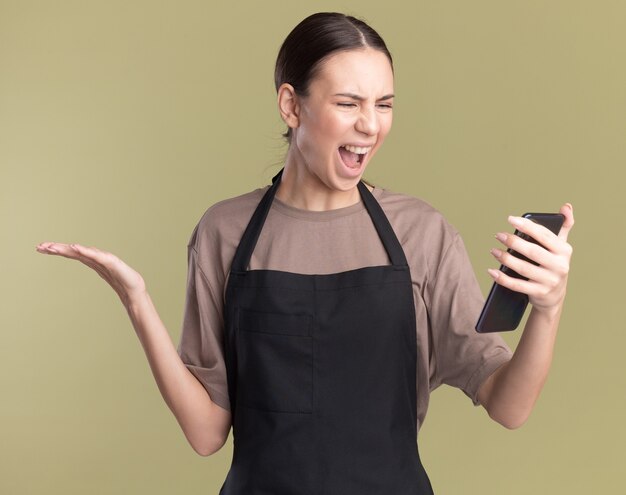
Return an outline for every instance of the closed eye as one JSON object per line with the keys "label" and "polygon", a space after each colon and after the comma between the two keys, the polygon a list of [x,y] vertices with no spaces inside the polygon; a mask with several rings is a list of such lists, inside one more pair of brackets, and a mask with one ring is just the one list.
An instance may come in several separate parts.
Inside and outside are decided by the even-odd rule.
{"label": "closed eye", "polygon": [[[377,107],[382,108],[380,109],[389,110],[393,108],[392,104],[384,103],[380,104],[377,104]],[[337,103],[338,106],[348,108],[356,107],[358,105],[354,103]]]}

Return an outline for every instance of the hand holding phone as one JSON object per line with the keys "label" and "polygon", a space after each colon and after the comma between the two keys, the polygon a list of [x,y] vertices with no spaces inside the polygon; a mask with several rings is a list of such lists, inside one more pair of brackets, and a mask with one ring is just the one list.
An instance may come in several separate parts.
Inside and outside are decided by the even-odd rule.
{"label": "hand holding phone", "polygon": [[[492,286],[476,326],[476,331],[482,333],[514,330],[519,325],[528,303],[528,298],[527,294],[511,290],[494,282]],[[564,221],[564,216],[559,213],[527,213],[522,216],[546,227],[555,234],[558,234]],[[528,280],[508,267],[501,265],[499,270],[512,277]],[[525,233],[515,230],[514,234],[530,242],[539,243]],[[537,265],[537,263],[508,248],[509,253],[519,258]]]}

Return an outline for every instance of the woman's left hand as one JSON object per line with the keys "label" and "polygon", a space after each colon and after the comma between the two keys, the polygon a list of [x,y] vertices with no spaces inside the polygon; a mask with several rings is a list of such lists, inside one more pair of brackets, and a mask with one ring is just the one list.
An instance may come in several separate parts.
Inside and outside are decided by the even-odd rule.
{"label": "woman's left hand", "polygon": [[529,296],[529,302],[538,310],[548,312],[558,311],[562,304],[565,296],[568,275],[573,248],[567,241],[568,235],[574,224],[573,207],[567,202],[559,210],[565,217],[563,225],[558,235],[553,234],[549,229],[530,220],[520,217],[509,216],[508,222],[518,230],[527,234],[542,245],[537,245],[511,233],[498,233],[495,237],[507,247],[536,262],[539,266],[518,258],[505,251],[498,249],[491,249],[492,255],[501,263],[529,279],[525,280],[508,276],[499,270],[489,269],[489,273],[497,283],[512,290],[524,293]]}

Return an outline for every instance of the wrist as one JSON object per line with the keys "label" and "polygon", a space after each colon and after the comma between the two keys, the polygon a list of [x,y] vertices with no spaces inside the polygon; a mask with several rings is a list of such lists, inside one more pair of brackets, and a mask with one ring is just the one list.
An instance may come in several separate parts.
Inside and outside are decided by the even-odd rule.
{"label": "wrist", "polygon": [[121,298],[123,303],[127,310],[127,311],[131,312],[144,305],[151,300],[147,290],[143,289],[124,294]]}
{"label": "wrist", "polygon": [[547,324],[558,324],[562,310],[563,304],[562,302],[554,306],[543,307],[541,306],[532,306],[531,314],[532,314],[534,319],[538,319]]}

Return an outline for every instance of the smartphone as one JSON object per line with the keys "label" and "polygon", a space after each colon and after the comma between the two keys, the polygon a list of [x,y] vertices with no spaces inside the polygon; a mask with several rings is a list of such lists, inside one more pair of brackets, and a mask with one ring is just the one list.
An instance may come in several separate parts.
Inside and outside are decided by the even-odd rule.
{"label": "smartphone", "polygon": [[[524,293],[513,291],[494,282],[482,310],[475,328],[478,333],[485,333],[515,330],[520,322],[528,304],[528,296]],[[522,216],[546,227],[554,233],[558,234],[564,221],[564,216],[559,213],[526,213]],[[526,280],[527,279],[508,267],[501,265],[500,270],[509,276]],[[539,243],[525,233],[520,232],[516,229],[514,234],[530,242]],[[537,265],[535,262],[509,248],[508,252],[519,258]]]}

